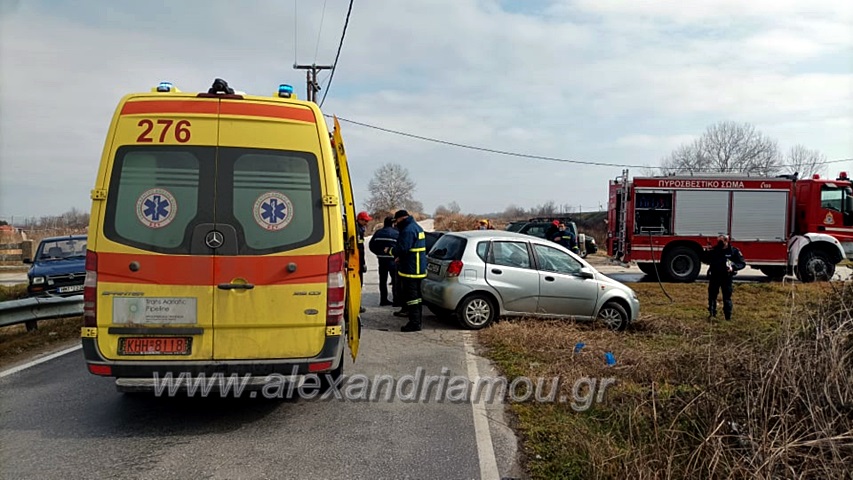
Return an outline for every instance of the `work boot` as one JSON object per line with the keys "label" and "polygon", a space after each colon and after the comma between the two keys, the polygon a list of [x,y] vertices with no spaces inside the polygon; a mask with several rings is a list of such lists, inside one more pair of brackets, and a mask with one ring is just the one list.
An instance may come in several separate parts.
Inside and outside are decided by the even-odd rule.
{"label": "work boot", "polygon": [[422,328],[422,309],[420,304],[411,306],[409,312],[410,314],[408,323],[401,328],[401,332],[409,332],[420,331]]}
{"label": "work boot", "polygon": [[393,315],[399,317],[409,317],[409,314],[407,310],[401,309],[401,310],[394,312]]}
{"label": "work boot", "polygon": [[391,306],[392,304],[392,302],[382,299],[384,300],[381,300],[379,305],[382,306]]}

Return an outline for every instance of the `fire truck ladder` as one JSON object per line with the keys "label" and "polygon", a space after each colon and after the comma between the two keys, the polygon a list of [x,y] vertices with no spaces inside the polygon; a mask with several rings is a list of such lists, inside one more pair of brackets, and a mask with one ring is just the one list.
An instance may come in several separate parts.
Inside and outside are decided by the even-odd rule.
{"label": "fire truck ladder", "polygon": [[616,254],[616,259],[621,262],[627,252],[626,242],[627,244],[627,202],[629,198],[628,185],[629,173],[628,169],[624,169],[622,173],[621,182],[620,198],[619,227],[618,240]]}

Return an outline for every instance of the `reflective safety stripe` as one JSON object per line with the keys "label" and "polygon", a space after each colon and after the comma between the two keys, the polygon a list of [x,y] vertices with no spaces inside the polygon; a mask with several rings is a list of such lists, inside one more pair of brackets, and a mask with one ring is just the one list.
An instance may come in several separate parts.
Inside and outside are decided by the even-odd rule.
{"label": "reflective safety stripe", "polygon": [[421,232],[418,233],[418,239],[421,240],[425,239],[425,233],[421,231]]}
{"label": "reflective safety stripe", "polygon": [[426,248],[414,248],[410,249],[410,252],[415,252],[426,251]]}
{"label": "reflective safety stripe", "polygon": [[409,305],[416,305],[422,303],[422,299],[414,299],[416,300],[407,301],[406,304]]}
{"label": "reflective safety stripe", "polygon": [[412,278],[426,278],[427,274],[409,274],[401,272],[396,273],[401,277]]}

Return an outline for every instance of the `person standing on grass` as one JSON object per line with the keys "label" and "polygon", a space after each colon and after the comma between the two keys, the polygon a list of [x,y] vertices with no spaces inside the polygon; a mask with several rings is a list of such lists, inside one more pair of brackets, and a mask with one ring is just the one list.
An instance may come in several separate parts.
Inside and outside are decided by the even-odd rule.
{"label": "person standing on grass", "polygon": [[709,264],[708,273],[709,280],[708,289],[708,309],[711,317],[715,317],[717,312],[717,300],[720,290],[722,290],[724,316],[726,320],[731,320],[733,305],[732,297],[733,291],[733,277],[746,266],[745,261],[739,249],[731,245],[728,235],[721,233],[718,237],[718,242],[712,249],[706,252],[707,263]]}

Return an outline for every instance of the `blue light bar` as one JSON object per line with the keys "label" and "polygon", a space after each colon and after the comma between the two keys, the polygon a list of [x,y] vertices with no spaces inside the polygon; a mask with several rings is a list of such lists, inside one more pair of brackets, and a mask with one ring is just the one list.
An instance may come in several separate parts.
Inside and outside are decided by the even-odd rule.
{"label": "blue light bar", "polygon": [[292,96],[293,92],[293,88],[291,85],[285,84],[280,84],[278,90],[278,96],[281,97],[285,98],[289,98]]}
{"label": "blue light bar", "polygon": [[158,93],[159,92],[169,92],[172,90],[173,86],[171,82],[160,82],[160,83],[157,88]]}

